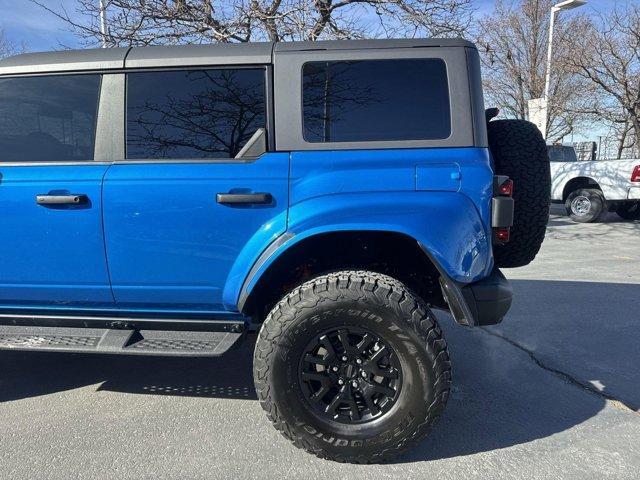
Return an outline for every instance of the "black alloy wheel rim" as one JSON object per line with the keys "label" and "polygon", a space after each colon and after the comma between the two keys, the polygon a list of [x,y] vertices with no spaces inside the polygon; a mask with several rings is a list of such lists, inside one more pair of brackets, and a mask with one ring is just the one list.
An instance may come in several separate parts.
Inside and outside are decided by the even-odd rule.
{"label": "black alloy wheel rim", "polygon": [[396,353],[387,342],[377,335],[365,329],[357,327],[346,326],[324,332],[314,338],[307,346],[303,352],[299,367],[299,381],[304,397],[314,413],[322,418],[347,424],[363,424],[379,418],[388,412],[397,401],[402,385],[402,372],[399,359]]}

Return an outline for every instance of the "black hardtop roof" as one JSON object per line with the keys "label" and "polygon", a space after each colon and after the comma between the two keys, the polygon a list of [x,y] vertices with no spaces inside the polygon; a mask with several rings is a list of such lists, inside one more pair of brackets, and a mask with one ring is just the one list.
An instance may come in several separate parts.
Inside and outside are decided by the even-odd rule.
{"label": "black hardtop roof", "polygon": [[267,64],[272,62],[273,55],[286,52],[376,49],[435,47],[466,47],[475,48],[474,44],[464,39],[378,39],[374,40],[347,40],[290,42],[232,43],[204,45],[150,46],[144,47],[71,50],[20,54],[0,60],[0,75],[101,70],[111,70],[132,68],[193,66],[223,64]]}

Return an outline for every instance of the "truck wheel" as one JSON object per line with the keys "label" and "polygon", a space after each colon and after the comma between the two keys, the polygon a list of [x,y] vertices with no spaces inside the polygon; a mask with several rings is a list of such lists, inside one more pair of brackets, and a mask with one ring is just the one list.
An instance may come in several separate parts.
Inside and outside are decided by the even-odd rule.
{"label": "truck wheel", "polygon": [[568,215],[574,222],[582,223],[597,222],[606,212],[606,201],[601,191],[597,189],[579,189],[570,193],[565,202],[565,207]]}
{"label": "truck wheel", "polygon": [[640,220],[640,202],[626,202],[620,204],[616,210],[616,213],[622,218],[626,220]]}
{"label": "truck wheel", "polygon": [[296,446],[323,458],[344,462],[365,463],[385,461],[411,446],[426,435],[443,412],[450,391],[451,369],[446,343],[432,313],[423,301],[398,281],[384,275],[365,271],[342,271],[321,276],[307,282],[284,297],[268,315],[261,329],[254,353],[254,380],[260,402],[274,426]]}
{"label": "truck wheel", "polygon": [[514,182],[514,219],[509,242],[503,245],[494,245],[495,264],[499,267],[508,268],[525,266],[533,260],[539,251],[545,236],[549,214],[551,179],[546,144],[539,130],[532,123],[521,120],[494,120],[488,123],[488,136],[490,150],[493,158],[495,173],[499,175],[508,175]]}

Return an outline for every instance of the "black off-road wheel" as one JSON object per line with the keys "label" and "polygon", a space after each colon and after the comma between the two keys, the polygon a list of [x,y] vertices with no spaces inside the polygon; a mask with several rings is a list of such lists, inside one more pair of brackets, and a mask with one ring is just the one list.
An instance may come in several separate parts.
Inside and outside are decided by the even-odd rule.
{"label": "black off-road wheel", "polygon": [[616,213],[623,219],[632,221],[636,220],[640,220],[640,201],[636,202],[625,202],[620,204],[616,210]]}
{"label": "black off-road wheel", "polygon": [[385,461],[414,445],[427,434],[443,412],[450,391],[451,369],[446,343],[433,315],[423,301],[401,283],[385,275],[363,271],[344,271],[320,276],[295,289],[281,300],[268,315],[261,329],[254,353],[254,380],[260,402],[274,426],[296,446],[320,457],[342,462],[369,463]]}
{"label": "black off-road wheel", "polygon": [[533,260],[539,251],[544,239],[549,216],[551,182],[549,161],[546,144],[540,132],[534,124],[521,120],[493,120],[488,123],[488,133],[489,145],[494,162],[496,175],[508,175],[514,182],[514,221],[509,242],[503,245],[494,245],[495,262],[498,267],[509,268],[525,266]]}

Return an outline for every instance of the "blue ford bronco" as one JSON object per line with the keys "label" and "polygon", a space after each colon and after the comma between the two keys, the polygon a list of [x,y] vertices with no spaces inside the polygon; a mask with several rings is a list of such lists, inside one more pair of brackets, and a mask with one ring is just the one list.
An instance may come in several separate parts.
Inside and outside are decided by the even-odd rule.
{"label": "blue ford bronco", "polygon": [[296,445],[324,458],[353,462],[383,462],[423,438],[443,412],[451,386],[451,366],[446,343],[431,309],[449,310],[456,323],[469,327],[499,323],[510,308],[512,292],[499,267],[519,267],[533,260],[543,241],[549,206],[549,165],[544,140],[530,122],[495,119],[496,109],[484,110],[478,50],[468,41],[434,39],[277,43],[129,48],[27,54],[0,60],[0,348],[15,350],[194,356],[219,356],[246,338],[255,340],[254,377],[258,399],[276,428]]}

